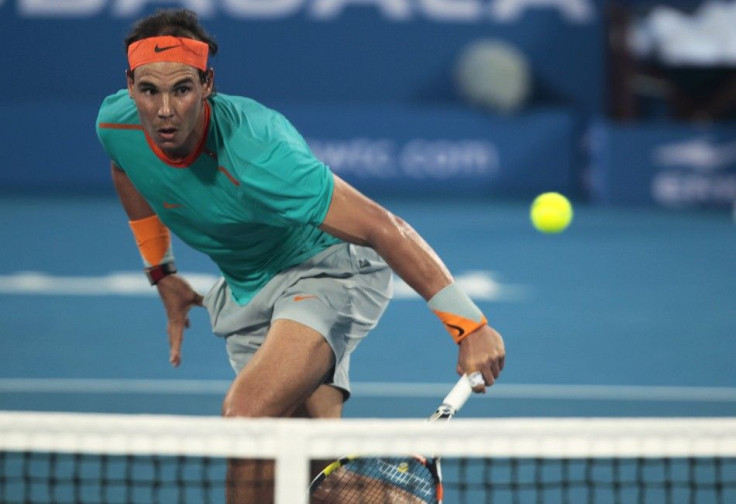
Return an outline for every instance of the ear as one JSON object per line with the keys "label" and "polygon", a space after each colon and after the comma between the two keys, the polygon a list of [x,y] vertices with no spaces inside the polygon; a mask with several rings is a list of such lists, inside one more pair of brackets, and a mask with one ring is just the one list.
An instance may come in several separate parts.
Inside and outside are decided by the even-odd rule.
{"label": "ear", "polygon": [[126,69],[125,73],[126,75],[127,86],[129,95],[132,97],[133,92],[134,80],[133,73],[130,69]]}
{"label": "ear", "polygon": [[214,90],[214,69],[210,67],[207,71],[207,81],[203,84],[204,90],[204,99],[209,98],[212,94]]}

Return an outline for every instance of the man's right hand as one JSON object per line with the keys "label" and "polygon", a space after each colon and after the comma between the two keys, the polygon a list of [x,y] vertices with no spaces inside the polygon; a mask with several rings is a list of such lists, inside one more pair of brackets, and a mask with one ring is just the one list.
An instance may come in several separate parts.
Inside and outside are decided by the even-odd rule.
{"label": "man's right hand", "polygon": [[172,366],[177,367],[181,364],[181,347],[185,328],[189,327],[190,323],[188,313],[193,306],[202,306],[203,297],[193,289],[185,279],[178,275],[172,274],[165,277],[158,282],[157,288],[165,309],[168,321],[167,329],[170,351],[169,360]]}

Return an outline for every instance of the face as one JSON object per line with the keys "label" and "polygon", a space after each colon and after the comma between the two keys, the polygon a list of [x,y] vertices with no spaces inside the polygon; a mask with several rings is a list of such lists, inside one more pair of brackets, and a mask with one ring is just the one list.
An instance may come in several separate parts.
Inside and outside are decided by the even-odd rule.
{"label": "face", "polygon": [[157,146],[161,148],[169,157],[176,159],[185,157],[197,147],[204,133],[204,101],[212,94],[213,76],[210,69],[210,77],[204,85],[201,81],[198,70],[192,66],[171,62],[155,62],[135,68],[133,78],[128,77],[128,90],[137,107],[141,122],[146,132]]}

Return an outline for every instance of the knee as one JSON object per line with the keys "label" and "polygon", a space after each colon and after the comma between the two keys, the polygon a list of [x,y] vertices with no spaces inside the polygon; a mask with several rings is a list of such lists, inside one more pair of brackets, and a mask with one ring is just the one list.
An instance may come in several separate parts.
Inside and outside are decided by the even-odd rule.
{"label": "knee", "polygon": [[253,404],[247,401],[238,401],[228,395],[223,402],[222,407],[221,414],[223,417],[232,418],[238,417],[243,418],[255,418],[267,416],[257,410]]}
{"label": "knee", "polygon": [[237,417],[242,418],[253,418],[276,417],[288,416],[288,409],[280,405],[254,394],[246,398],[241,397],[237,394],[228,394],[223,401],[221,413],[223,417],[233,418]]}

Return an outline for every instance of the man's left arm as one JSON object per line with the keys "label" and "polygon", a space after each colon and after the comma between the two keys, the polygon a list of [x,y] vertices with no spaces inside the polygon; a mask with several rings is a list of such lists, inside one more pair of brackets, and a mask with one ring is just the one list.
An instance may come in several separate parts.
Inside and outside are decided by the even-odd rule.
{"label": "man's left arm", "polygon": [[[386,261],[395,273],[427,301],[431,309],[437,313],[446,325],[460,332],[452,335],[459,344],[458,373],[481,371],[486,385],[492,385],[504,367],[505,353],[503,341],[499,333],[487,324],[485,318],[465,294],[456,285],[450,272],[438,255],[409,224],[380,205],[363,195],[338,177],[334,175],[334,188],[330,206],[320,228],[326,232],[349,242],[374,248]],[[473,388],[478,392],[486,390],[482,384]]]}

